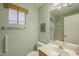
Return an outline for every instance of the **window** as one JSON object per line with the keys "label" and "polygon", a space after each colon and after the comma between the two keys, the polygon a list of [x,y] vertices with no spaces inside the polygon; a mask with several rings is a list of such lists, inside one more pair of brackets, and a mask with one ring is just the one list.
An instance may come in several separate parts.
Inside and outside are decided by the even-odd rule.
{"label": "window", "polygon": [[14,24],[25,25],[26,21],[26,14],[28,14],[28,9],[22,7],[11,3],[5,3],[3,4],[4,8],[9,9],[9,19],[8,23],[10,24]]}
{"label": "window", "polygon": [[22,25],[26,24],[25,23],[25,18],[26,20],[25,15],[26,17],[25,13],[21,12],[18,12],[18,23]]}
{"label": "window", "polygon": [[17,10],[9,9],[9,24],[17,24],[24,25],[25,23],[26,16],[25,13],[18,11]]}
{"label": "window", "polygon": [[9,9],[9,24],[17,24],[17,10]]}

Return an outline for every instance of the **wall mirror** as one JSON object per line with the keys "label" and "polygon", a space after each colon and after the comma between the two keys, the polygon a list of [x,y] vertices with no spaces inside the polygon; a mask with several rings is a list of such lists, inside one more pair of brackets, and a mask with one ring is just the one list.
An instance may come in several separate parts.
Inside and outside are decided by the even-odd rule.
{"label": "wall mirror", "polygon": [[[54,25],[54,40],[59,40],[69,42],[75,44],[79,44],[79,4],[78,3],[68,4],[62,3],[58,5],[57,4],[58,8],[57,6],[54,10],[53,9],[50,13],[51,16],[49,17],[53,19],[53,22],[52,22]],[[60,5],[61,6],[59,6],[59,5]],[[51,36],[52,36],[52,35],[51,34]]]}

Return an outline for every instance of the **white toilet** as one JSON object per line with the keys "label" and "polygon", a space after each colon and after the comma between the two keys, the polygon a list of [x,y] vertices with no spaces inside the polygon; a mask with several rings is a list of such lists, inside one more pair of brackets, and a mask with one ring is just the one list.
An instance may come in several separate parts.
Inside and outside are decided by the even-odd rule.
{"label": "white toilet", "polygon": [[[39,55],[38,51],[31,51],[31,52],[26,55],[28,56],[39,56]],[[45,44],[41,42],[37,42],[36,44],[36,48],[40,47],[44,45],[45,45]]]}

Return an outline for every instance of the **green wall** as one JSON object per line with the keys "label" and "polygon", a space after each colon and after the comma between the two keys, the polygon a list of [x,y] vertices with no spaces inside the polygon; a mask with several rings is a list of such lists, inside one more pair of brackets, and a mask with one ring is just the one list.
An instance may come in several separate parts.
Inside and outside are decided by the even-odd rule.
{"label": "green wall", "polygon": [[[38,9],[38,16],[39,28],[39,35],[38,33],[39,37],[39,41],[46,43],[48,43],[51,38],[50,37],[50,11],[53,10],[53,5],[54,4],[50,3],[51,4],[47,3],[43,5]],[[40,32],[40,24],[42,23],[46,23],[46,32]],[[54,38],[54,37],[53,36],[53,38]],[[52,40],[53,40],[53,39],[52,38]]]}
{"label": "green wall", "polygon": [[[64,21],[63,17],[55,17],[55,19],[53,18],[54,16],[51,15],[51,11],[53,11],[54,8],[55,8],[52,3],[47,3],[42,6],[38,9],[38,21],[40,22],[38,24],[39,24],[39,34],[38,35],[40,36],[38,38],[39,38],[39,41],[44,42],[44,43],[48,43],[50,40],[63,40],[64,38],[63,37],[64,37],[64,25],[63,24],[64,22],[63,21]],[[46,32],[40,32],[40,25],[41,23],[46,23]],[[52,28],[54,29],[51,32],[50,27],[51,27],[50,17],[52,16],[53,21],[52,21],[53,27]],[[61,32],[61,31],[63,31]],[[52,33],[51,33],[52,32]]]}
{"label": "green wall", "polygon": [[[0,30],[0,53],[2,53],[3,47],[2,45],[4,44],[2,42],[5,35],[6,32],[8,36],[8,42],[7,40],[8,44],[8,52],[4,55],[12,55],[12,56],[16,55],[14,56],[19,55],[25,55],[29,52],[33,50],[34,48],[35,43],[38,41],[38,9],[33,6],[34,5],[29,3],[27,4],[20,4],[22,3],[16,5],[18,5],[23,6],[21,7],[27,8],[29,12],[28,11],[28,15],[26,21],[26,27],[25,25],[26,29],[24,30]],[[1,13],[5,14],[1,16],[0,14],[0,27],[9,25],[7,24],[8,20],[8,10],[7,10],[3,8],[3,4],[0,4],[0,13]]]}

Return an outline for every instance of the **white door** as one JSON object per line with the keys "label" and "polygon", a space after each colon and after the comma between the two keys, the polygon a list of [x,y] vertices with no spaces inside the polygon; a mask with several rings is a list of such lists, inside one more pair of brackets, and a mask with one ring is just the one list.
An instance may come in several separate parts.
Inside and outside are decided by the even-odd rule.
{"label": "white door", "polygon": [[64,17],[64,39],[65,41],[77,44],[79,44],[79,14],[74,14],[76,15],[72,15],[70,16]]}

